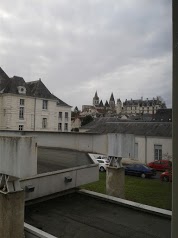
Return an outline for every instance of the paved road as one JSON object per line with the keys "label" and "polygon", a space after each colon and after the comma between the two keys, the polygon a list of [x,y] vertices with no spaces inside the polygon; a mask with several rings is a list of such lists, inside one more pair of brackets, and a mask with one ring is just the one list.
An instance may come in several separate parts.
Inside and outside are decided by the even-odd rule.
{"label": "paved road", "polygon": [[47,232],[55,236],[63,238],[171,238],[171,220],[157,216],[121,206],[98,199],[93,198],[86,195],[76,194],[74,193],[33,205],[27,206],[25,213],[25,222],[26,222]]}

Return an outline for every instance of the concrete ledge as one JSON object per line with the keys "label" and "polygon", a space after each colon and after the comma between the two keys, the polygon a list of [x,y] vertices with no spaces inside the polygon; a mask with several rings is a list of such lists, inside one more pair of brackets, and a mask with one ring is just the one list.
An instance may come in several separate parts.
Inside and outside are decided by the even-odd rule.
{"label": "concrete ledge", "polygon": [[150,213],[156,215],[164,217],[171,219],[172,215],[172,211],[167,210],[151,206],[142,204],[119,198],[118,198],[111,196],[95,192],[83,189],[79,190],[78,193],[84,194],[90,196],[107,201],[108,202],[116,203],[116,204],[120,205],[134,209],[143,211],[144,212]]}
{"label": "concrete ledge", "polygon": [[[42,174],[36,175],[34,177],[22,179],[20,180],[21,188],[25,190],[27,186],[34,187],[33,191],[28,191],[28,189],[25,193],[25,201],[27,201],[54,194],[58,193],[62,191],[71,189],[89,183],[94,182],[99,180],[99,173],[98,164],[93,164],[89,165],[86,165],[69,169],[55,171]],[[71,179],[70,182],[66,182],[65,178],[68,177]]]}
{"label": "concrete ledge", "polygon": [[50,233],[47,233],[41,230],[26,223],[24,223],[24,227],[25,235],[26,238],[58,238],[54,236],[49,234]]}

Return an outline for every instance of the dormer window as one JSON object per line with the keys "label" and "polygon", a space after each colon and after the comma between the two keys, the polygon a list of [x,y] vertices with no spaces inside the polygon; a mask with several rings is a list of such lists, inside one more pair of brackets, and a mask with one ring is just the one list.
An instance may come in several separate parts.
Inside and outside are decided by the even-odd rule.
{"label": "dormer window", "polygon": [[21,94],[26,94],[26,88],[23,86],[19,86],[17,87],[18,89],[18,93]]}

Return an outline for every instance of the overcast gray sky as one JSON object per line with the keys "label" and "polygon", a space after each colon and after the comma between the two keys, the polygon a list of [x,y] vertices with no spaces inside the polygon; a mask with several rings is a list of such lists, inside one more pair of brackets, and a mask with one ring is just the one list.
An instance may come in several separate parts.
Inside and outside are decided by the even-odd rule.
{"label": "overcast gray sky", "polygon": [[104,102],[109,99],[112,91],[116,100],[119,97],[123,102],[126,99],[134,99],[160,96],[165,100],[168,107],[171,107],[172,89],[172,19],[171,0],[7,0],[1,0],[0,9],[0,65],[10,77],[14,75],[22,76],[27,81],[32,81],[41,78],[50,91],[70,105],[74,107],[77,105],[80,109],[82,104],[91,104],[96,89],[100,98]]}

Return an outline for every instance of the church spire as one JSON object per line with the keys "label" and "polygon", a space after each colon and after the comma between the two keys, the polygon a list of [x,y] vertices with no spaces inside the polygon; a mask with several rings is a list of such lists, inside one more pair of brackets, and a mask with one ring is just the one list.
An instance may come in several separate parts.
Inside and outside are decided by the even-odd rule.
{"label": "church spire", "polygon": [[111,93],[110,100],[109,99],[109,104],[111,108],[115,108],[115,101],[113,93]]}
{"label": "church spire", "polygon": [[96,90],[95,95],[93,98],[93,106],[99,106],[99,98],[97,92]]}
{"label": "church spire", "polygon": [[97,96],[97,92],[96,90],[95,95],[93,99],[97,99],[95,100],[99,99],[98,94]]}

